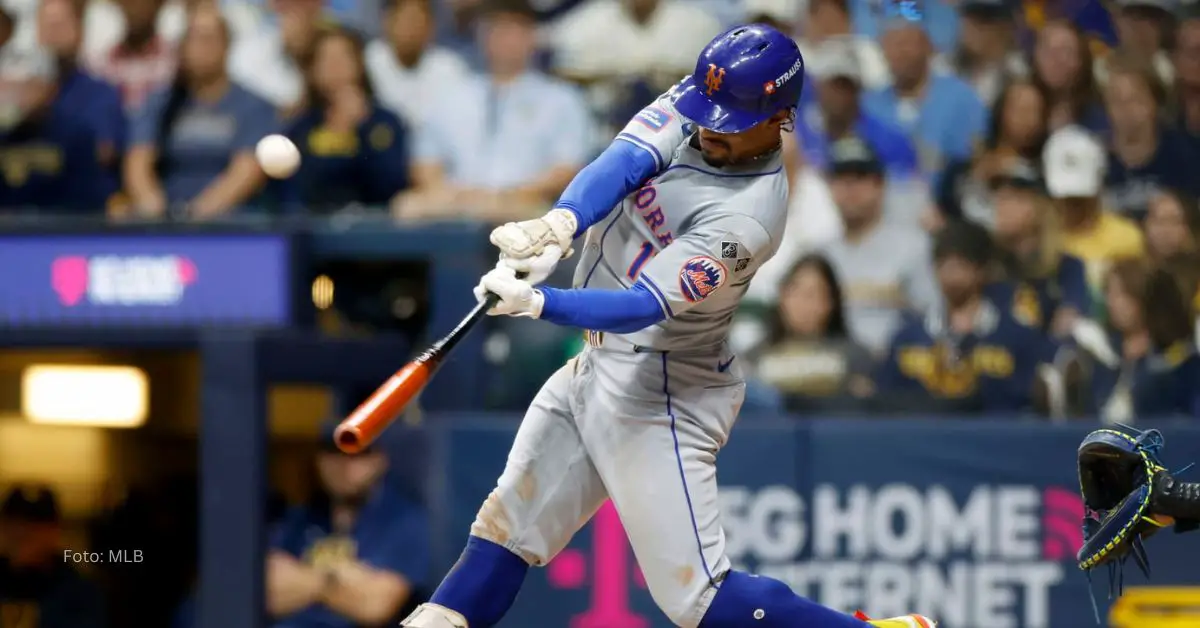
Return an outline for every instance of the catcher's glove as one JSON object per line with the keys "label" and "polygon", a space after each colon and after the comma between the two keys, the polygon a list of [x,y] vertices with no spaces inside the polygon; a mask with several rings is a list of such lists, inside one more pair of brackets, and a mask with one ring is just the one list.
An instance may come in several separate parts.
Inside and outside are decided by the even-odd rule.
{"label": "catcher's glove", "polygon": [[1087,572],[1104,565],[1109,567],[1111,597],[1114,589],[1119,596],[1125,562],[1131,555],[1142,572],[1149,578],[1150,568],[1143,541],[1161,529],[1174,524],[1178,532],[1196,528],[1196,519],[1200,519],[1200,485],[1178,482],[1165,468],[1158,457],[1165,441],[1157,429],[1133,434],[1111,429],[1096,430],[1085,438],[1078,450],[1078,470],[1085,511],[1083,526],[1084,542],[1077,556],[1079,568]]}

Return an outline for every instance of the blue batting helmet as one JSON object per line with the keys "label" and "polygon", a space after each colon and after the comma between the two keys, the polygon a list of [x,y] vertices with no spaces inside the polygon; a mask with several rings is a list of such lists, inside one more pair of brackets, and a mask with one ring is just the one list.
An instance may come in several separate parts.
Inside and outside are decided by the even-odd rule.
{"label": "blue batting helmet", "polygon": [[804,62],[796,42],[782,32],[761,23],[736,27],[716,37],[700,53],[694,72],[673,88],[672,101],[679,113],[701,127],[723,133],[734,133],[746,130],[766,120],[780,110],[797,106],[804,78]]}

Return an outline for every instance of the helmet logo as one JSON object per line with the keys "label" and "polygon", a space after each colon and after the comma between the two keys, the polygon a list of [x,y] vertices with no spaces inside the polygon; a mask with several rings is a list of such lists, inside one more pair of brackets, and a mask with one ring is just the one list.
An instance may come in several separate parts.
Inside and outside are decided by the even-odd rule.
{"label": "helmet logo", "polygon": [[725,68],[719,68],[714,64],[709,64],[709,68],[705,79],[706,95],[711,96],[714,92],[719,91],[722,84],[725,73]]}
{"label": "helmet logo", "polygon": [[774,81],[769,81],[764,84],[764,93],[768,95],[774,94],[777,88]]}

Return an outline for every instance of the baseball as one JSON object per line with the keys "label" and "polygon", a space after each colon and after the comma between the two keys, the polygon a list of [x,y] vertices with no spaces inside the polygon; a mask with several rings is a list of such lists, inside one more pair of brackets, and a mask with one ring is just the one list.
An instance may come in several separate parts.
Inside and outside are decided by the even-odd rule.
{"label": "baseball", "polygon": [[277,179],[283,179],[291,176],[299,167],[301,158],[299,150],[293,142],[283,135],[273,134],[265,137],[258,142],[255,151],[256,158],[260,166],[268,176]]}

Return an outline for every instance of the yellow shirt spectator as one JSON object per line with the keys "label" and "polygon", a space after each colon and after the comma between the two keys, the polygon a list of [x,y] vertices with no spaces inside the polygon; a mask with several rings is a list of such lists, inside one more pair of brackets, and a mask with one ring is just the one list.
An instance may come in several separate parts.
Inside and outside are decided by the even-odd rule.
{"label": "yellow shirt spectator", "polygon": [[1143,256],[1145,246],[1140,228],[1129,219],[1104,210],[1100,199],[1107,160],[1107,153],[1099,141],[1089,131],[1077,126],[1069,126],[1055,131],[1048,139],[1043,153],[1046,187],[1051,197],[1055,199],[1061,214],[1063,229],[1063,251],[1083,260],[1087,267],[1089,282],[1094,288],[1098,287],[1106,269],[1114,260]]}

